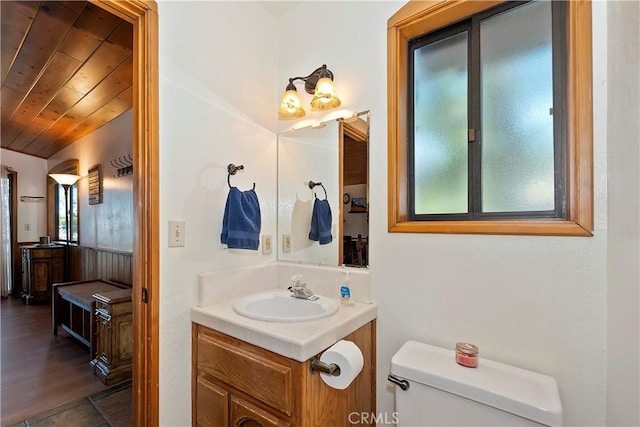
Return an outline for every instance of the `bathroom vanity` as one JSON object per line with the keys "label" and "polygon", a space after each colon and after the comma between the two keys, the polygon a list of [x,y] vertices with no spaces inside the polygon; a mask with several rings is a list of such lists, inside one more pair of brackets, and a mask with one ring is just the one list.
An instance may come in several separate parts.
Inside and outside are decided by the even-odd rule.
{"label": "bathroom vanity", "polygon": [[[369,280],[367,271],[352,271],[357,296],[353,304],[345,306],[338,302],[338,285],[344,273],[344,269],[277,263],[250,269],[201,274],[198,305],[191,309],[192,331],[192,425],[197,426],[296,426],[304,427],[349,426],[361,414],[375,414],[376,364],[376,327],[377,305],[369,299]],[[312,366],[317,360],[324,361],[326,351],[341,340],[353,342],[362,355],[363,367],[356,376],[352,365],[343,363],[339,376],[323,377],[336,387],[329,386]],[[287,281],[301,274],[318,299],[311,301],[291,297],[293,292],[287,290]],[[256,311],[264,305],[275,304],[273,312],[263,317]],[[307,316],[316,310],[327,310],[323,316]],[[251,310],[246,302],[257,303]],[[272,288],[272,283],[281,284],[279,288]],[[301,305],[302,310],[288,310]]]}
{"label": "bathroom vanity", "polygon": [[311,372],[309,360],[301,362],[280,355],[198,324],[193,323],[193,370],[192,395],[193,425],[201,426],[348,426],[350,413],[375,413],[375,320],[369,322],[344,338],[357,344],[364,356],[364,367],[356,379],[344,390],[337,390],[326,385],[320,378],[321,373]]}

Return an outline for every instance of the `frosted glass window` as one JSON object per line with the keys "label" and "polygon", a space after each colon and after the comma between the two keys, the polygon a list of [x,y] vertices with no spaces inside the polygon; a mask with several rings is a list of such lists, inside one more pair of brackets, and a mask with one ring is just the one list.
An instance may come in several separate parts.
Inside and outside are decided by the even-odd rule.
{"label": "frosted glass window", "polygon": [[563,19],[565,9],[560,3],[531,1],[523,4],[508,2],[474,15],[468,19],[411,40],[408,45],[410,65],[408,111],[412,118],[408,124],[408,215],[411,220],[454,220],[516,218],[562,218],[565,214],[565,178],[566,174],[564,117],[565,79]]}
{"label": "frosted glass window", "polygon": [[414,202],[415,214],[433,214],[466,213],[468,208],[467,88],[468,84],[467,53],[467,33],[463,32],[421,47],[414,50]]}
{"label": "frosted glass window", "polygon": [[481,56],[482,134],[482,212],[554,211],[555,202],[554,157],[553,96],[553,73],[551,11],[551,2],[535,2],[497,15],[481,22],[480,28]]}
{"label": "frosted glass window", "polygon": [[[388,231],[392,233],[443,233],[589,236],[593,234],[593,146],[591,102],[592,87],[592,8],[578,1],[555,0],[486,2],[474,0],[440,2],[435,8],[431,2],[410,2],[389,19],[387,37],[389,110]],[[438,43],[445,45],[466,31],[466,85],[462,78],[444,90],[437,85],[449,69],[459,71],[442,57],[437,59]],[[441,137],[440,132],[459,136],[466,125],[466,150]],[[444,94],[467,90],[465,103],[450,102],[454,97],[437,97],[439,88]],[[457,168],[465,163],[455,161],[458,154],[466,160],[466,168]],[[464,181],[455,178],[466,175],[466,189]],[[444,162],[450,170],[439,169]]]}

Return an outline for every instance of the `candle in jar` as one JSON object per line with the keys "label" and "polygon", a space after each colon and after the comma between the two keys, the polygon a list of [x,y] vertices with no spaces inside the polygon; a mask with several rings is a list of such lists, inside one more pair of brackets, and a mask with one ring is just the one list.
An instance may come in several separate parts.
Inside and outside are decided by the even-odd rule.
{"label": "candle in jar", "polygon": [[456,362],[461,365],[467,367],[474,368],[478,366],[478,347],[472,344],[464,342],[458,342],[456,345]]}

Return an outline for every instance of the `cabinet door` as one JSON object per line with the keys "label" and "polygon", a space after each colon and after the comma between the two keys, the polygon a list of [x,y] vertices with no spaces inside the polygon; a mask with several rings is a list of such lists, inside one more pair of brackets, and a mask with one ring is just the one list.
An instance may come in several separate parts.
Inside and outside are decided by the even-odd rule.
{"label": "cabinet door", "polygon": [[31,290],[32,294],[41,293],[47,293],[50,280],[49,276],[50,270],[50,260],[46,259],[42,260],[32,259],[31,262],[32,275],[32,279]]}
{"label": "cabinet door", "polygon": [[194,425],[205,427],[224,427],[229,425],[228,409],[229,393],[211,382],[198,375],[196,387],[196,413],[194,419]]}
{"label": "cabinet door", "polygon": [[232,396],[231,401],[231,426],[236,427],[285,427],[290,425],[290,424],[263,410],[236,396]]}
{"label": "cabinet door", "polygon": [[132,357],[133,329],[133,319],[132,315],[126,315],[113,318],[111,327],[112,335],[112,342],[111,346],[113,352],[111,356],[111,367],[114,368],[131,361]]}

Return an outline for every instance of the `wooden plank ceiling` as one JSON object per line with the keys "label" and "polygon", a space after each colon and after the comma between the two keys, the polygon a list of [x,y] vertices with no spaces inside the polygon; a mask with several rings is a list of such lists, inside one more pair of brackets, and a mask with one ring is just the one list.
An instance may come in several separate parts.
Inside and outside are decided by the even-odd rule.
{"label": "wooden plank ceiling", "polygon": [[2,1],[1,5],[1,75],[2,79],[1,98],[1,147],[41,158],[49,157],[78,139],[88,134],[132,108],[133,80],[132,58],[133,34],[132,25],[92,4],[82,1]]}

